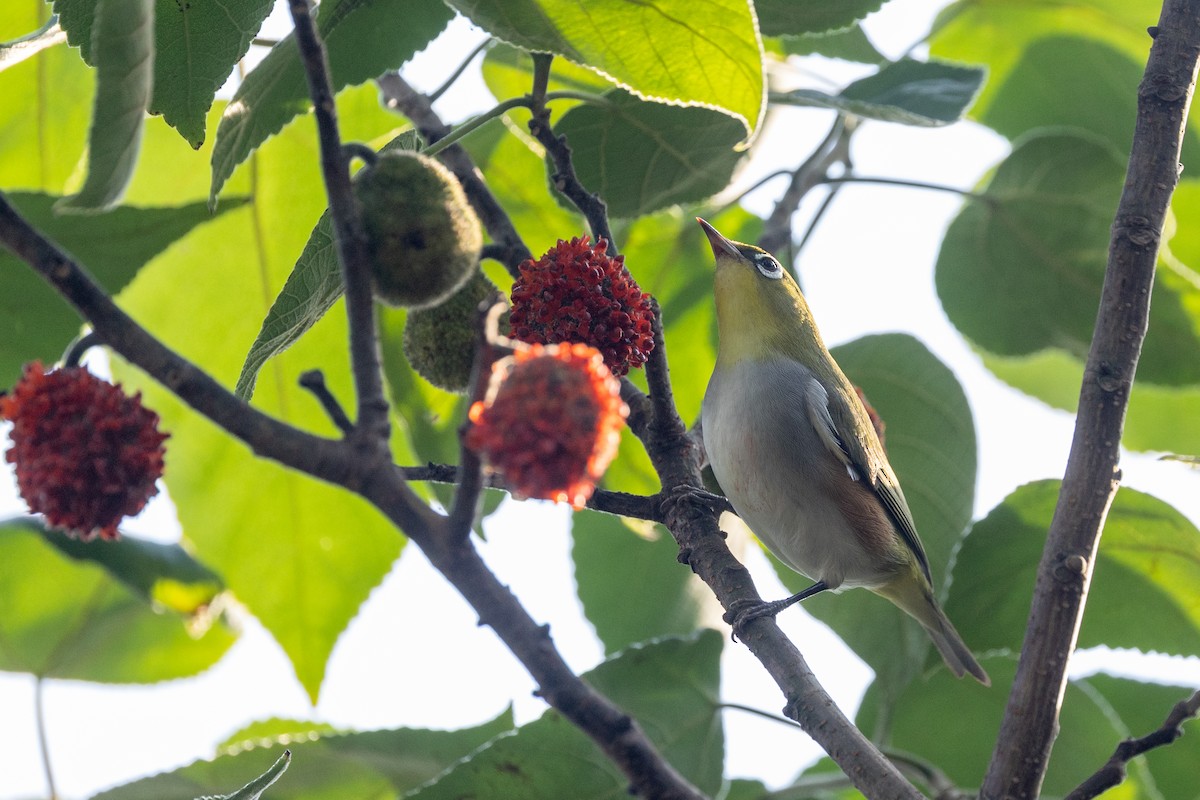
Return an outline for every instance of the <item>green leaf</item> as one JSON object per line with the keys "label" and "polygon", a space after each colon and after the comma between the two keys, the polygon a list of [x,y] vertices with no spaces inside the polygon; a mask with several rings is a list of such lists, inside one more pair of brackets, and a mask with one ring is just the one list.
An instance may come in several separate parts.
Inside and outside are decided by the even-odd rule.
{"label": "green leaf", "polygon": [[[139,371],[117,362],[113,369],[125,383],[140,389],[172,435],[165,480],[178,510],[185,537],[201,558],[224,576],[228,586],[280,643],[308,694],[315,700],[332,646],[364,600],[390,567],[404,540],[382,515],[357,496],[261,459],[185,406]],[[312,118],[284,132],[256,154],[255,203],[193,233],[149,267],[120,295],[121,305],[152,332],[225,384],[232,386],[271,299],[278,294],[326,204],[315,149]],[[346,347],[347,335],[344,314],[329,314],[287,352],[271,360],[255,394],[255,404],[265,412],[320,435],[339,434],[314,399],[296,384],[300,372],[320,367],[333,394],[347,403],[354,397]],[[370,140],[396,123],[377,106],[371,86],[339,96],[339,120],[347,136]],[[181,163],[179,180],[191,186],[205,166],[197,159]],[[266,201],[286,196],[286,203]]]}
{"label": "green leaf", "polygon": [[[320,320],[342,295],[344,290],[340,264],[329,215],[328,210],[321,215],[292,271],[268,312],[243,364],[234,392],[245,401],[251,399],[259,372],[269,359],[284,351]],[[414,131],[399,136],[385,149],[418,150],[420,143]]]}
{"label": "green leaf", "polygon": [[978,68],[943,62],[921,62],[905,58],[882,67],[877,73],[849,84],[837,95],[809,89],[792,90],[780,99],[785,103],[833,108],[859,117],[926,127],[943,126],[959,120],[971,105],[984,81],[985,71]]}
{"label": "green leaf", "polygon": [[[154,30],[154,92],[149,107],[150,114],[160,114],[196,149],[205,141],[205,119],[215,97],[237,63],[247,52],[254,37],[274,4],[273,0],[239,0],[235,2],[158,2]],[[98,57],[93,46],[96,6],[95,0],[55,0],[54,7],[73,46],[79,47],[85,60],[95,65]]]}
{"label": "green leaf", "polygon": [[[482,64],[482,76],[488,88],[497,100],[503,100],[528,94],[532,88],[533,76],[533,58],[530,52],[502,43],[496,43],[488,49]],[[571,91],[602,94],[611,89],[611,83],[595,72],[562,59],[552,61],[547,91]],[[566,104],[574,101],[555,100],[553,108],[557,111],[570,106]]]}
{"label": "green leaf", "polygon": [[[1090,343],[1105,272],[1111,227],[1125,172],[1124,159],[1107,143],[1083,131],[1039,130],[1019,141],[984,189],[984,202],[969,201],[948,228],[936,266],[936,285],[943,307],[955,326],[978,346],[1000,356],[1030,355],[1052,346],[1084,360]],[[1138,365],[1138,380],[1179,387],[1200,382],[1200,288],[1196,276],[1163,272],[1156,276],[1149,331]]]}
{"label": "green leaf", "polygon": [[632,644],[661,636],[690,633],[698,627],[702,586],[698,586],[689,569],[677,561],[678,547],[666,528],[649,523],[595,512],[579,511],[572,516],[572,556],[578,593],[586,615],[610,655]]}
{"label": "green leaf", "polygon": [[262,775],[285,747],[294,754],[287,780],[272,789],[269,796],[276,800],[316,800],[320,798],[394,798],[425,783],[513,725],[510,711],[480,726],[453,731],[399,729],[337,734],[317,730],[299,731],[299,735],[247,741],[222,753],[213,760],[198,761],[174,771],[139,780],[97,795],[92,800],[156,800],[191,797],[224,790]]}
{"label": "green leaf", "polygon": [[[1150,42],[1145,29],[1158,20],[1162,4],[1156,0],[1057,0],[1051,3],[1014,3],[1001,0],[959,0],[943,10],[935,22],[930,42],[930,54],[936,57],[988,66],[989,79],[971,111],[977,118],[985,113],[1024,51],[1036,40],[1053,35],[1083,35],[1114,47],[1144,65]],[[1040,84],[1048,81],[1044,75],[1037,79]]]}
{"label": "green leaf", "polygon": [[[668,639],[627,649],[582,677],[634,717],[668,762],[704,793],[711,796],[721,787],[724,755],[724,740],[717,703],[722,635],[708,629],[688,639]],[[627,791],[628,780],[586,735],[555,711],[549,711],[539,719],[494,742],[409,797],[413,800],[456,800],[467,797],[571,798],[581,800],[618,797]]]}
{"label": "green leaf", "polygon": [[79,193],[59,201],[54,208],[57,212],[92,213],[110,210],[121,200],[133,174],[141,144],[143,123],[153,90],[154,42],[154,0],[96,0],[92,31],[91,54],[97,69],[97,87],[89,136],[89,160],[87,177]]}
{"label": "green leaf", "polygon": [[312,734],[323,735],[342,733],[329,723],[273,717],[251,722],[228,736],[217,747],[217,755],[233,755],[245,749],[256,747],[265,739],[270,739],[279,744],[287,744],[308,739]]}
{"label": "green leaf", "polygon": [[[95,81],[94,70],[88,69],[76,48],[52,47],[0,73],[0,137],[0,184],[7,191],[25,190],[61,194],[75,173],[84,149]],[[4,14],[0,15],[0,25],[24,34],[44,23],[39,13],[45,10],[43,3],[6,3]]]}
{"label": "green leaf", "polygon": [[45,49],[66,42],[66,35],[58,24],[57,18],[52,17],[35,31],[11,40],[0,43],[0,72],[33,56]]}
{"label": "green leaf", "polygon": [[[1076,36],[1051,36],[1032,43],[1022,55],[986,110],[979,117],[980,121],[1013,141],[1035,128],[1062,126],[1082,128],[1108,141],[1122,154],[1130,151],[1137,112],[1138,87],[1145,65],[1113,47],[1098,40]],[[1200,139],[1190,127],[1185,133],[1182,163],[1189,164],[1200,160]]]}
{"label": "green leaf", "polygon": [[739,125],[725,115],[702,108],[690,108],[647,102],[617,89],[606,95],[608,102],[603,106],[584,104],[571,109],[555,125],[555,134],[567,136],[578,178],[588,189],[599,194],[606,203],[610,214],[617,217],[636,217],[675,204],[704,200],[726,187],[743,154],[735,149],[743,133]]}
{"label": "green leaf", "polygon": [[[884,740],[889,747],[916,755],[936,765],[959,787],[976,787],[986,771],[1015,671],[1016,660],[991,658],[984,663],[994,683],[989,689],[971,681],[957,680],[948,671],[940,670],[924,680],[911,682],[891,708],[890,733]],[[1061,797],[1105,763],[1124,734],[1106,706],[1097,704],[1091,693],[1069,683],[1062,705],[1060,729],[1042,788],[1044,797]],[[856,723],[865,731],[875,730],[879,722],[873,687],[868,692]],[[970,724],[957,726],[953,735],[947,735],[945,724],[948,712],[956,719],[970,720]],[[1150,797],[1135,771],[1128,786],[1139,791],[1132,797]]]}
{"label": "green leaf", "polygon": [[77,561],[94,563],[148,602],[183,615],[202,614],[224,588],[221,578],[177,544],[163,544],[125,535],[115,542],[83,541],[30,521],[27,526],[40,529],[45,540],[63,554]]}
{"label": "green leaf", "polygon": [[241,789],[231,794],[221,796],[222,800],[259,800],[263,792],[279,779],[281,775],[285,772],[290,764],[292,756],[290,750],[286,750],[270,768],[260,776],[251,781]]}
{"label": "green leaf", "polygon": [[823,32],[846,28],[882,7],[884,0],[841,0],[835,3],[824,0],[755,0],[754,4],[763,35],[797,35]]}
{"label": "green leaf", "polygon": [[[885,442],[889,460],[900,479],[927,553],[936,585],[944,587],[952,552],[969,524],[973,507],[977,455],[973,419],[965,394],[952,372],[917,340],[901,333],[866,337],[833,349],[833,355],[854,384],[860,387],[887,427]],[[805,601],[805,609],[829,625],[874,671],[886,697],[927,667],[942,672],[941,662],[921,627],[888,602],[865,591],[849,591],[839,595],[822,594]],[[776,567],[781,579],[793,592],[805,587],[811,582],[777,563]],[[960,632],[972,647],[979,648],[973,628],[951,614]],[[953,583],[960,581],[956,568]]]}
{"label": "green leaf", "polygon": [[598,73],[642,99],[686,106],[703,106],[720,110],[738,120],[742,139],[755,135],[765,109],[762,50],[749,4],[735,0],[715,0],[701,4],[682,0],[663,0],[650,4],[628,0],[605,0],[583,4],[569,0],[448,0],[450,5],[497,38],[528,51],[554,53]]}
{"label": "green leaf", "polygon": [[822,33],[807,34],[798,36],[784,36],[779,40],[785,52],[792,55],[804,55],[819,54],[827,57],[868,64],[880,64],[886,60],[885,56],[878,51],[868,38],[860,25],[854,25],[849,28]]}
{"label": "green leaf", "polygon": [[[1144,736],[1160,727],[1175,704],[1189,696],[1196,689],[1154,684],[1097,674],[1075,682],[1074,686],[1088,693],[1096,704],[1117,720],[1121,730],[1119,738]],[[1130,769],[1144,783],[1157,789],[1157,796],[1171,800],[1199,800],[1200,793],[1195,780],[1195,765],[1200,762],[1200,736],[1195,736],[1197,722],[1193,720],[1184,724],[1185,735],[1167,746],[1158,748],[1131,762]]]}
{"label": "green leaf", "polygon": [[[1200,531],[1172,507],[1148,495],[1122,487],[1109,511],[1089,592],[1088,603],[1078,640],[1078,647],[1109,646],[1188,655],[1200,654],[1200,600],[1193,589],[1200,580]],[[972,631],[971,644],[977,648],[1018,651],[1023,640],[1037,569],[1060,487],[1058,481],[1042,481],[1021,486],[973,527],[957,556],[954,579],[946,609],[957,624]]]}
{"label": "green leaf", "polygon": [[[1200,454],[1200,389],[1185,389],[1162,387],[1135,382],[1132,389],[1122,442],[1126,447],[1136,450]],[[1005,357],[982,353],[984,364],[1001,380],[1053,406],[1073,413],[1076,409],[1083,375],[1083,361],[1059,350],[1045,350],[1031,356]]]}
{"label": "green leaf", "polygon": [[[59,547],[61,534],[48,534],[42,525],[30,520],[14,520],[0,524],[0,605],[6,610],[0,619],[0,670],[27,672],[43,677],[115,683],[146,683],[194,675],[215,664],[236,639],[221,617],[207,613],[205,607],[215,601],[220,588],[206,568],[167,547],[125,537],[114,543],[99,540]],[[146,555],[156,551],[171,564],[157,575],[152,572],[163,567],[161,561],[147,570],[128,568],[120,580],[96,562],[112,563],[129,554],[147,564]],[[153,605],[144,594],[148,583],[152,583]],[[135,591],[129,584],[142,584]]]}
{"label": "green leaf", "polygon": [[[194,228],[214,218],[201,202],[173,208],[119,208],[101,217],[60,217],[52,212],[57,198],[43,194],[15,193],[7,196],[28,222],[82,262],[103,288],[113,293],[123,288],[144,265]],[[77,313],[28,266],[6,250],[0,250],[0,386],[10,386],[20,375],[21,365],[36,358],[51,364],[59,359],[68,343],[78,334],[82,322]],[[241,207],[245,201],[237,198],[222,214]]]}
{"label": "green leaf", "polygon": [[[327,49],[334,91],[371,80],[387,70],[400,67],[442,31],[453,15],[441,0],[329,0],[321,5],[316,24]],[[256,68],[248,74],[236,92],[219,125],[212,160],[211,206],[232,173],[252,152],[297,116],[311,111],[307,82],[293,33],[279,42]]]}

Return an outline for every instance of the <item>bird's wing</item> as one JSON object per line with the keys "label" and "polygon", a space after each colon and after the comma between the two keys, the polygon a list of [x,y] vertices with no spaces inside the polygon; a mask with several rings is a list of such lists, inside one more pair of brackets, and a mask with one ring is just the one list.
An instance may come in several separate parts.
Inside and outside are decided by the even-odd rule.
{"label": "bird's wing", "polygon": [[[809,418],[829,451],[844,463],[852,479],[864,481],[874,492],[892,520],[903,541],[912,552],[931,585],[932,578],[927,556],[917,532],[914,520],[897,478],[888,461],[864,407],[848,381],[844,390],[831,396],[815,377],[810,377],[804,393]],[[853,435],[856,430],[862,430],[864,435]]]}

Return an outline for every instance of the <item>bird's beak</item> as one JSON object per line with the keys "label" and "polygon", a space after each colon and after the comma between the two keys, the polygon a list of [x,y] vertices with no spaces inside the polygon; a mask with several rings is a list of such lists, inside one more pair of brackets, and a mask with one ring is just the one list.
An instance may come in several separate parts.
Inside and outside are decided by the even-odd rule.
{"label": "bird's beak", "polygon": [[704,231],[707,237],[711,248],[715,257],[719,257],[723,254],[734,257],[740,258],[741,254],[733,243],[722,235],[710,224],[702,218],[697,217],[696,219]]}

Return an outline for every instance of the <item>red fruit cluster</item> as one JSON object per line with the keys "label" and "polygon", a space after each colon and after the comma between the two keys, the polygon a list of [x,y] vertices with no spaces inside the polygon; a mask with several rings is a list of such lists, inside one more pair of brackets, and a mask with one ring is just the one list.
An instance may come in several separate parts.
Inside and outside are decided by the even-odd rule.
{"label": "red fruit cluster", "polygon": [[98,535],[105,539],[117,539],[117,526],[125,516],[136,515],[157,492],[156,481],[163,474],[164,442],[168,435],[157,431],[158,415],[142,406],[139,394],[129,398],[117,387],[76,366],[47,373],[39,362],[25,366],[23,377],[9,394],[0,397],[0,417],[13,423],[6,459],[15,465],[19,491],[33,513],[42,513],[49,524],[88,540]]}
{"label": "red fruit cluster", "polygon": [[512,289],[511,329],[513,337],[525,342],[543,344],[566,342],[581,342],[599,349],[611,373],[620,376],[645,363],[654,345],[652,329],[653,313],[649,295],[641,291],[624,265],[623,256],[612,258],[607,255],[608,242],[603,239],[593,246],[587,236],[566,241],[561,240],[536,261],[528,259],[519,266],[520,274]]}
{"label": "red fruit cluster", "polygon": [[470,426],[465,435],[466,444],[490,466],[502,473],[510,490],[517,496],[570,502],[575,508],[582,508],[616,452],[620,429],[629,410],[619,395],[620,384],[604,364],[601,354],[594,348],[579,343],[547,346],[532,345],[494,364],[487,400],[474,403],[469,412]]}

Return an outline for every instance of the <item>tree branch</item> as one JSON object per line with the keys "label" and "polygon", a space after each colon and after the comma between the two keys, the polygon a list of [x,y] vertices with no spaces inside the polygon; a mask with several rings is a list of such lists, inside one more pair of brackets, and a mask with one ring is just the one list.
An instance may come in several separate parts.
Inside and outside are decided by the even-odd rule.
{"label": "tree branch", "polygon": [[1200,691],[1196,691],[1190,697],[1180,701],[1171,710],[1160,728],[1138,739],[1127,739],[1119,743],[1110,759],[1096,772],[1065,797],[1064,800],[1090,800],[1122,782],[1126,776],[1126,769],[1128,762],[1152,749],[1170,744],[1183,735],[1183,723],[1200,715]]}
{"label": "tree branch", "polygon": [[570,149],[564,136],[555,135],[550,124],[550,112],[546,102],[546,93],[552,54],[534,53],[534,83],[531,95],[533,102],[531,106],[532,117],[529,123],[530,132],[546,150],[555,167],[555,173],[550,177],[556,189],[567,197],[587,219],[594,240],[605,239],[609,244],[609,254],[614,257],[618,254],[609,223],[606,206],[603,200],[580,183],[574,171]]}
{"label": "tree branch", "polygon": [[1119,481],[1119,447],[1131,386],[1146,330],[1156,259],[1165,217],[1178,176],[1181,143],[1200,56],[1200,0],[1166,0],[1138,95],[1138,111],[1128,170],[1112,231],[1107,270],[1094,333],[1081,388],[1075,432],[1059,498],[1040,563],[1022,653],[993,756],[980,795],[986,799],[1037,797],[1056,733],[1070,655],[1074,648],[1103,524]]}
{"label": "tree branch", "polygon": [[328,198],[335,241],[342,269],[350,336],[350,353],[358,404],[356,424],[351,437],[369,458],[382,463],[388,456],[388,441],[390,433],[389,406],[385,397],[376,324],[369,249],[360,210],[351,185],[347,155],[343,150],[338,130],[334,92],[330,81],[327,55],[312,18],[309,0],[290,0],[289,6],[295,29],[297,44],[306,75],[318,128],[322,170]]}
{"label": "tree branch", "polygon": [[[480,624],[489,625],[539,684],[537,694],[575,724],[595,742],[630,780],[630,792],[645,797],[666,800],[702,800],[703,796],[665,760],[631,717],[573,673],[554,645],[547,626],[537,624],[513,594],[483,563],[470,537],[454,537],[442,526],[437,535],[415,539],[434,567],[461,593],[479,615]],[[390,517],[394,485],[405,478],[403,472],[395,468],[364,486],[364,495]]]}

